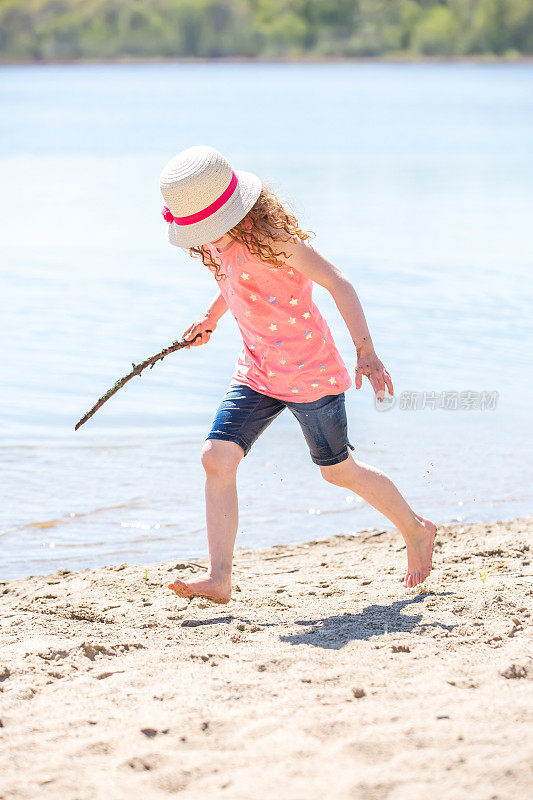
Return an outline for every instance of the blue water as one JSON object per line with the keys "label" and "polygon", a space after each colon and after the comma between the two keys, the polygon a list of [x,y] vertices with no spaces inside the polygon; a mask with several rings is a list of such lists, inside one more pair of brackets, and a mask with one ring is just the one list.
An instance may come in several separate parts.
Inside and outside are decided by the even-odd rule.
{"label": "blue water", "polygon": [[[289,204],[303,226],[317,233],[313,245],[350,277],[361,299],[378,353],[392,375],[397,401],[388,411],[377,411],[369,383],[346,393],[350,437],[357,458],[388,472],[416,511],[441,521],[508,518],[531,512],[531,275],[533,263],[533,67],[529,65],[202,64],[0,67],[0,152],[1,436],[0,578],[126,562],[138,563],[206,554],[201,447],[240,350],[240,338],[233,318],[227,313],[207,346],[176,353],[118,392],[77,434],[72,426],[119,376],[181,335],[217,294],[216,283],[203,264],[167,244],[157,177],[168,158],[191,144],[208,144],[222,151],[236,168],[254,171]],[[239,547],[250,548],[390,525],[377,511],[347,491],[324,483],[312,462],[296,419],[286,411],[268,428],[239,467]],[[331,296],[317,285],[313,293],[352,375],[356,364],[351,338]],[[495,408],[402,408],[406,396],[421,405],[423,393],[469,392],[478,406],[484,391]]]}

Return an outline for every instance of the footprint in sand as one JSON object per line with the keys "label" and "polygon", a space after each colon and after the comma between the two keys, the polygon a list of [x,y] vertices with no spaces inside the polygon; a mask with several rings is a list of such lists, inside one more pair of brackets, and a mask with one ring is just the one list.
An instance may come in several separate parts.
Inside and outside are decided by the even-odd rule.
{"label": "footprint in sand", "polygon": [[111,656],[115,656],[131,650],[142,649],[146,649],[145,645],[138,643],[124,643],[108,646],[86,642],[84,642],[79,649],[82,653],[84,655],[92,661],[94,661],[97,655]]}
{"label": "footprint in sand", "polygon": [[56,650],[50,647],[47,651],[36,654],[41,658],[46,661],[57,661],[66,658],[69,654],[70,651],[62,650]]}
{"label": "footprint in sand", "polygon": [[513,663],[504,670],[499,673],[506,679],[523,679],[528,677],[529,670],[527,665],[522,665]]}

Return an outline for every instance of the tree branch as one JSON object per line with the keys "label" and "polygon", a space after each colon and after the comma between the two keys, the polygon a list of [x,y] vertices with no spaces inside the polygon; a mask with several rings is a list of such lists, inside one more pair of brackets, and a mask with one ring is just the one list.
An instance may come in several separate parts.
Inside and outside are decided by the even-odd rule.
{"label": "tree branch", "polygon": [[[143,370],[148,367],[152,368],[157,361],[161,360],[170,353],[190,345],[200,336],[202,336],[202,331],[190,340],[174,341],[170,347],[164,349],[155,355],[147,359],[140,364],[136,365],[132,362],[132,371],[127,375],[118,380],[97,402],[78,422],[75,426],[76,431],[87,421],[91,418],[94,414],[102,405],[131,379],[137,375],[140,375]],[[213,331],[204,331],[210,333]]]}

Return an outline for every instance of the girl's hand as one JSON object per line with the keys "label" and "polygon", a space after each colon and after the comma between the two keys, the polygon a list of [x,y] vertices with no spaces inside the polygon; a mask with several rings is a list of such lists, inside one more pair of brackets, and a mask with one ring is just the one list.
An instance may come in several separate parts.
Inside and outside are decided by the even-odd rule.
{"label": "girl's hand", "polygon": [[205,344],[209,341],[211,334],[216,329],[216,323],[210,319],[209,315],[205,314],[191,325],[182,335],[182,339],[191,340],[200,333],[202,335],[187,347],[188,350],[191,346],[199,346]]}
{"label": "girl's hand", "polygon": [[355,374],[355,383],[356,389],[361,389],[363,375],[366,375],[369,380],[379,402],[382,402],[385,394],[385,387],[387,387],[391,396],[394,394],[393,387],[390,375],[378,357],[373,349],[358,352],[357,363]]}

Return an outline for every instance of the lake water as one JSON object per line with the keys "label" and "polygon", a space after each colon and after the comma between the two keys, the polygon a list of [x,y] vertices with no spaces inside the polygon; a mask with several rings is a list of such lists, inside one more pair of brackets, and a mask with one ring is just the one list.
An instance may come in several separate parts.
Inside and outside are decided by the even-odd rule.
{"label": "lake water", "polygon": [[[76,434],[73,425],[116,379],[178,337],[215,297],[217,285],[204,265],[167,243],[157,176],[170,156],[193,144],[211,144],[226,155],[234,167],[255,172],[290,204],[304,227],[317,233],[313,245],[350,277],[361,299],[378,353],[392,375],[397,403],[386,411],[377,410],[369,383],[346,392],[349,432],[355,457],[388,472],[415,510],[440,522],[509,518],[531,512],[531,274],[533,263],[533,65],[211,64],[9,67],[0,68],[0,141],[1,443],[0,579],[122,562],[143,563],[205,555],[204,480],[199,454],[240,347],[238,328],[228,312],[208,346],[177,352],[121,390]],[[238,547],[251,548],[391,525],[383,516],[349,492],[325,483],[310,457],[296,419],[286,410],[254,445],[238,472],[240,511]],[[330,295],[317,285],[313,293],[352,375],[356,364],[351,337]],[[440,408],[441,397],[453,405],[453,392],[459,392],[459,408]]]}

